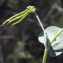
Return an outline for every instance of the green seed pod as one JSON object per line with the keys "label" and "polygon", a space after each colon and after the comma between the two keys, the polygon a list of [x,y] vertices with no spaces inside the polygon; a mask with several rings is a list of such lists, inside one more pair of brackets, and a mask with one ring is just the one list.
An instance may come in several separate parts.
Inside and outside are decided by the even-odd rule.
{"label": "green seed pod", "polygon": [[[14,22],[12,25],[14,25],[20,23],[27,16],[31,13],[35,12],[36,10],[34,6],[29,6],[27,7],[28,8],[21,12],[13,16],[3,22],[2,24],[2,27],[3,25],[12,23],[12,22]],[[17,22],[14,22],[14,21],[17,21]],[[18,21],[17,21],[18,20]]]}

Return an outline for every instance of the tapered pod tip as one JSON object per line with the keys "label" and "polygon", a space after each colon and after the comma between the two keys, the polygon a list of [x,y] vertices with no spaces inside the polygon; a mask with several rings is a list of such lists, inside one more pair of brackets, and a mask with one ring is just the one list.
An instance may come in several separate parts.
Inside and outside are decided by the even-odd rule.
{"label": "tapered pod tip", "polygon": [[27,9],[30,9],[30,12],[35,12],[36,10],[36,8],[35,7],[30,5],[30,6],[27,7]]}

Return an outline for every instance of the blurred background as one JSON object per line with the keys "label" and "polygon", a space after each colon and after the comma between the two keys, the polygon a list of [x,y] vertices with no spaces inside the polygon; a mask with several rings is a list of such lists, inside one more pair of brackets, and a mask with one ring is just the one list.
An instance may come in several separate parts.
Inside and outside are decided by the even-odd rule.
{"label": "blurred background", "polygon": [[[40,33],[41,32],[42,32],[41,28],[34,14],[31,14],[29,15],[20,23],[14,26],[7,25],[1,26],[0,27],[0,63],[41,63],[44,51],[44,45],[38,41],[38,37]],[[44,26],[44,28],[48,27],[49,26],[56,26],[63,27],[63,0],[0,0],[0,25],[7,19],[12,16],[26,9],[27,6],[31,5],[35,6],[36,10],[37,9],[36,11],[40,18]],[[52,57],[48,55],[47,58],[47,63],[63,63],[63,54],[59,55],[61,56],[56,57]]]}

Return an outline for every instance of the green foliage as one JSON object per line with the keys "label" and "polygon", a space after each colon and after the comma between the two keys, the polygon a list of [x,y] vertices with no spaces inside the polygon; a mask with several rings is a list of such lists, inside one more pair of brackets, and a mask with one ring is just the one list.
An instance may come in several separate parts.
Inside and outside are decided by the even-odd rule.
{"label": "green foliage", "polygon": [[[42,33],[39,35],[39,39],[41,43],[43,43],[46,49],[50,49],[49,52],[51,56],[57,56],[61,54],[63,50],[63,45],[62,44],[63,44],[63,28],[62,31],[61,31],[62,33],[58,33],[61,30],[61,28],[55,26],[51,26],[45,29],[45,33],[47,33],[45,35],[47,34],[47,36],[44,36],[43,33]],[[57,35],[54,34],[58,33]],[[47,44],[50,43],[50,44]],[[47,37],[49,37],[47,38]],[[52,38],[54,38],[52,39]],[[49,40],[47,41],[47,40]],[[45,38],[46,38],[46,39]],[[45,40],[44,39],[45,39]],[[59,48],[60,47],[60,48]]]}

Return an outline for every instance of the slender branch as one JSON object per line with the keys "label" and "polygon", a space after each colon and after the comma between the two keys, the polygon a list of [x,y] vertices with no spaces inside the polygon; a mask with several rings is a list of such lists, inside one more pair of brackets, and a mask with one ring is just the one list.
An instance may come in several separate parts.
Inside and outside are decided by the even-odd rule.
{"label": "slender branch", "polygon": [[46,63],[46,59],[48,54],[48,50],[45,49],[43,58],[42,63]]}
{"label": "slender branch", "polygon": [[42,23],[41,22],[41,21],[38,16],[36,12],[33,13],[35,14],[38,21],[44,33],[44,28]]}
{"label": "slender branch", "polygon": [[53,42],[60,34],[61,33],[63,32],[63,27],[53,38],[50,42],[52,45]]}

